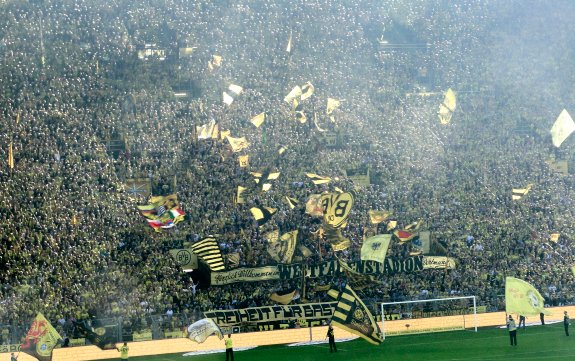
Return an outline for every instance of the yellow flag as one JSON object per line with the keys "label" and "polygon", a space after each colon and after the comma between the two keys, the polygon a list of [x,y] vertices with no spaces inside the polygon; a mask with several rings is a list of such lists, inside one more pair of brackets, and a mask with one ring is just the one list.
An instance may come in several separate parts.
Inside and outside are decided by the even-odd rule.
{"label": "yellow flag", "polygon": [[235,199],[235,203],[238,204],[243,204],[245,203],[245,199],[243,198],[242,193],[247,189],[246,187],[238,186],[236,195]]}
{"label": "yellow flag", "polygon": [[449,110],[445,105],[441,104],[440,107],[438,114],[438,116],[442,125],[446,125],[450,123],[453,113],[450,111]]}
{"label": "yellow flag", "polygon": [[327,115],[331,115],[335,109],[336,109],[341,105],[341,101],[333,98],[328,98],[327,101],[327,109],[326,113]]}
{"label": "yellow flag", "polygon": [[541,314],[539,313],[550,314],[550,313],[544,309],[544,299],[537,290],[530,284],[520,279],[510,277],[506,277],[505,292],[506,314],[517,314],[525,316],[533,316]]}
{"label": "yellow flag", "polygon": [[276,208],[264,207],[253,207],[249,209],[257,223],[257,224],[260,228],[262,226],[270,220],[273,215],[277,213],[277,209]]}
{"label": "yellow flag", "polygon": [[280,237],[274,241],[268,240],[269,243],[268,248],[268,252],[272,258],[278,263],[287,264],[291,263],[293,255],[295,251],[297,242],[298,230],[295,230],[284,234]]}
{"label": "yellow flag", "polygon": [[368,215],[369,213],[370,220],[372,224],[377,224],[382,222],[386,220],[391,214],[391,212],[385,211],[369,210]]}
{"label": "yellow flag", "polygon": [[452,112],[454,112],[456,108],[456,95],[454,91],[450,88],[449,88],[445,94],[445,96],[443,104]]}
{"label": "yellow flag", "polygon": [[362,245],[361,252],[361,261],[371,260],[382,263],[384,262],[391,239],[391,234],[381,234],[369,238],[364,241]]}
{"label": "yellow flag", "polygon": [[285,198],[287,202],[290,209],[294,209],[299,203],[300,202],[296,199],[291,197],[285,196]]}
{"label": "yellow flag", "polygon": [[309,81],[301,87],[302,94],[301,95],[301,100],[304,100],[312,96],[314,92],[315,89],[313,85]]}
{"label": "yellow flag", "polygon": [[450,87],[445,94],[444,101],[440,106],[438,114],[440,121],[441,125],[446,125],[450,123],[453,113],[456,108],[456,94]]}
{"label": "yellow flag", "polygon": [[220,135],[219,124],[215,124],[215,125],[211,134],[211,138],[214,139],[219,139]]}
{"label": "yellow flag", "polygon": [[257,128],[259,128],[264,121],[267,113],[263,112],[251,118],[250,121]]}
{"label": "yellow flag", "polygon": [[533,185],[531,184],[529,184],[526,188],[516,189],[512,189],[512,200],[518,200],[520,199],[528,193],[531,189]]}
{"label": "yellow flag", "polygon": [[233,152],[238,152],[243,149],[247,148],[249,145],[245,137],[238,138],[234,138],[230,136],[225,137],[228,141],[231,147]]}
{"label": "yellow flag", "polygon": [[560,147],[560,146],[571,134],[575,129],[575,123],[567,111],[564,108],[553,125],[550,131],[552,138],[553,145],[556,147]]}
{"label": "yellow flag", "polygon": [[345,250],[351,246],[351,242],[349,239],[345,238],[341,238],[341,239],[334,241],[336,242],[331,243],[332,248],[334,252]]}
{"label": "yellow flag", "polygon": [[249,155],[242,155],[238,157],[239,165],[240,167],[244,168],[249,166]]}
{"label": "yellow flag", "polygon": [[274,293],[270,295],[270,299],[273,301],[286,305],[290,303],[298,293],[297,290],[295,290],[291,292],[286,294],[280,295],[278,293],[274,292]]}
{"label": "yellow flag", "polygon": [[300,98],[302,94],[302,90],[300,86],[295,86],[290,92],[285,98],[284,96],[284,101],[288,103],[292,104],[292,101],[297,98],[298,99]]}
{"label": "yellow flag", "polygon": [[313,183],[317,185],[322,184],[329,183],[331,180],[331,178],[318,175],[314,173],[306,173],[305,175],[312,180]]}
{"label": "yellow flag", "polygon": [[557,243],[559,241],[560,233],[556,232],[552,233],[551,232],[550,239],[552,242]]}
{"label": "yellow flag", "polygon": [[8,167],[11,169],[15,168],[14,167],[13,147],[13,143],[11,142],[10,142],[8,150],[8,158],[7,163],[8,161]]}
{"label": "yellow flag", "polygon": [[20,347],[22,351],[42,361],[51,360],[53,349],[57,346],[58,342],[61,338],[59,334],[45,317],[40,313],[38,313],[23,341]]}
{"label": "yellow flag", "polygon": [[231,135],[231,131],[229,130],[220,130],[220,139],[222,140],[227,139],[225,138]]}

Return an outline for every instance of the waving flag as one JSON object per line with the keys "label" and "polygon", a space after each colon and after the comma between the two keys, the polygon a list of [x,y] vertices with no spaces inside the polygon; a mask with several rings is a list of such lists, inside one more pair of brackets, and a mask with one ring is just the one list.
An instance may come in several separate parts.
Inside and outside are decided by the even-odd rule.
{"label": "waving flag", "polygon": [[377,235],[364,240],[361,250],[361,261],[371,260],[382,263],[384,262],[391,239],[391,234],[383,234],[381,235]]}
{"label": "waving flag", "polygon": [[533,185],[531,184],[530,184],[526,186],[528,187],[517,189],[512,189],[512,200],[519,200],[528,193],[531,189]]}
{"label": "waving flag", "polygon": [[209,318],[204,318],[192,324],[188,328],[188,338],[198,343],[203,343],[208,337],[212,335],[216,335],[220,340],[224,338],[221,330],[217,324],[213,320]]}
{"label": "waving flag", "polygon": [[268,207],[251,207],[250,211],[254,217],[258,225],[258,226],[262,226],[270,220],[275,213],[277,213],[277,209]]}
{"label": "waving flag", "polygon": [[370,311],[348,284],[340,294],[334,289],[328,291],[328,295],[338,301],[331,322],[340,328],[357,335],[369,342],[375,345],[379,345],[383,341],[381,332],[379,327]]}
{"label": "waving flag", "polygon": [[147,218],[148,224],[158,232],[161,228],[171,228],[184,219],[185,214],[179,207],[176,194],[166,196],[156,196],[151,198],[148,205],[137,207],[142,215]]}
{"label": "waving flag", "polygon": [[38,313],[25,337],[20,347],[20,350],[36,358],[41,361],[50,361],[52,358],[52,352],[53,350],[61,340],[61,338],[59,334],[45,317],[40,313]]}
{"label": "waving flag", "polygon": [[544,299],[538,291],[530,284],[520,279],[510,277],[506,277],[505,290],[506,313],[511,314],[518,314],[526,316],[532,316],[539,315],[540,313],[549,314],[551,313],[544,309]]}
{"label": "waving flag", "polygon": [[445,125],[449,124],[453,114],[456,108],[456,96],[454,91],[450,87],[445,94],[445,97],[443,102],[440,106],[438,114],[441,125]]}

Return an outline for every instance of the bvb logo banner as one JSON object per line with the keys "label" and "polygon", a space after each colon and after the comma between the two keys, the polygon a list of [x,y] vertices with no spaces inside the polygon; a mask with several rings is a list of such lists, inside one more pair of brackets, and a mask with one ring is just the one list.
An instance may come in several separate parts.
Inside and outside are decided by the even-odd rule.
{"label": "bvb logo banner", "polygon": [[331,193],[323,195],[321,199],[324,215],[324,222],[335,228],[344,227],[346,223],[353,205],[354,201],[352,194],[348,193]]}
{"label": "bvb logo banner", "polygon": [[177,263],[184,271],[196,269],[198,268],[198,264],[197,255],[190,249],[174,249],[169,251],[170,253]]}

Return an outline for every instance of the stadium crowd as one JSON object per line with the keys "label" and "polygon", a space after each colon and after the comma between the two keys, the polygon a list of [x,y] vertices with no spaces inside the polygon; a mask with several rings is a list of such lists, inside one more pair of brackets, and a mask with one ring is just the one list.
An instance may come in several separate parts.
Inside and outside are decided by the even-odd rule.
{"label": "stadium crowd", "polygon": [[[183,273],[167,251],[214,234],[224,255],[239,253],[239,268],[273,264],[263,234],[273,230],[299,230],[299,241],[313,252],[309,259],[296,252],[297,261],[312,263],[335,256],[329,242],[315,237],[321,221],[303,212],[308,196],[337,188],[355,192],[356,200],[344,235],[352,241],[351,248],[337,253],[346,260],[358,260],[363,236],[372,229],[368,210],[390,210],[400,228],[420,219],[433,238],[442,242],[458,266],[452,270],[433,270],[383,277],[379,285],[360,291],[365,300],[377,301],[473,295],[489,310],[503,309],[504,276],[518,276],[537,287],[550,305],[573,304],[573,227],[575,188],[572,175],[560,175],[550,167],[550,159],[569,159],[574,143],[568,139],[560,149],[553,148],[548,131],[559,112],[573,104],[568,74],[575,74],[560,51],[570,38],[559,30],[571,12],[557,13],[552,30],[562,35],[550,40],[541,35],[544,26],[532,15],[515,11],[521,2],[466,0],[455,6],[451,1],[358,1],[147,1],[4,1],[0,6],[1,89],[0,156],[6,161],[12,145],[14,166],[0,165],[0,324],[27,325],[38,311],[64,329],[77,319],[121,317],[145,326],[148,315],[186,314],[185,319],[198,319],[202,311],[268,305],[271,292],[301,288],[300,282],[259,282],[210,287],[195,272]],[[187,220],[156,234],[136,210],[147,198],[128,192],[127,179],[150,178],[153,195],[176,193]],[[217,139],[198,140],[196,127],[213,120],[236,137],[246,136],[250,167],[242,168],[227,142]],[[316,89],[312,97],[302,102],[308,122],[298,122],[284,98],[293,87],[310,81]],[[459,103],[448,126],[440,124],[436,113],[448,87],[456,91]],[[326,292],[313,292],[313,283],[344,286],[345,276],[308,281],[307,301],[327,300]],[[269,192],[258,191],[249,172],[280,171]],[[522,18],[522,36],[533,36],[525,49],[509,49],[518,36],[506,20],[513,15]],[[344,170],[369,166],[372,185],[356,188]],[[278,208],[271,221],[259,228],[248,210],[255,205]],[[557,50],[531,73],[521,53]],[[166,59],[139,59],[136,54],[147,43],[166,50]],[[228,107],[220,97],[231,83],[245,89]],[[411,247],[393,241],[387,256],[407,257]],[[333,178],[331,183],[316,186],[304,175],[308,171]],[[343,100],[331,119],[324,113],[327,97]],[[238,185],[251,188],[245,204],[234,204]],[[518,201],[511,201],[511,190],[533,184],[531,191]],[[257,129],[248,119],[266,111],[265,123]],[[216,53],[223,58],[221,66],[208,70],[208,63]],[[337,145],[326,144],[323,130],[337,135]],[[177,56],[181,47],[195,47],[190,57]],[[291,211],[284,197],[299,199],[299,205]],[[191,95],[182,99],[173,96],[177,86]],[[117,152],[110,150],[114,140],[123,144]],[[550,242],[551,233],[561,233],[558,242]],[[495,8],[499,16],[488,17]]]}

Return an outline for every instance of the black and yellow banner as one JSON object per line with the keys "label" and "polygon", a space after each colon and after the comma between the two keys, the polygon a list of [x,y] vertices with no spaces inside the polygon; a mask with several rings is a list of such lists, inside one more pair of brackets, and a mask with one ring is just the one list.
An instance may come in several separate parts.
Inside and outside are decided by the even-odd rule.
{"label": "black and yellow banner", "polygon": [[198,257],[204,260],[212,271],[219,271],[225,269],[223,258],[217,242],[213,237],[207,237],[192,245],[190,248]]}
{"label": "black and yellow banner", "polygon": [[[361,274],[380,275],[393,275],[399,273],[408,273],[417,272],[423,270],[423,261],[424,257],[420,256],[415,257],[399,258],[386,258],[384,263],[369,261],[359,261],[349,262],[348,265],[353,271]],[[317,264],[308,265],[305,269],[307,278],[314,278],[328,276],[338,275],[344,272],[337,259],[333,259]],[[279,277],[283,280],[297,278],[302,276],[303,268],[302,264],[285,265],[281,264],[277,266],[279,273]]]}
{"label": "black and yellow banner", "polygon": [[176,262],[184,271],[188,272],[193,270],[198,269],[198,257],[192,249],[173,249],[169,251],[169,252]]}
{"label": "black and yellow banner", "polygon": [[325,302],[321,303],[316,303],[289,305],[280,305],[230,310],[214,310],[205,312],[204,316],[213,320],[219,326],[230,326],[245,323],[252,323],[278,321],[295,319],[299,320],[306,319],[328,319],[332,317],[335,308],[336,302]]}
{"label": "black and yellow banner", "polygon": [[90,341],[94,345],[103,350],[115,349],[117,345],[115,345],[117,333],[113,331],[117,330],[117,325],[99,325],[95,326],[89,324],[89,321],[80,321],[76,323],[76,327],[82,335]]}
{"label": "black and yellow banner", "polygon": [[[212,286],[216,286],[230,284],[238,282],[254,282],[270,280],[283,280],[298,279],[305,274],[305,278],[314,278],[326,276],[335,276],[344,273],[344,269],[340,265],[337,259],[334,259],[319,263],[307,265],[304,270],[304,264],[279,264],[275,266],[269,266],[253,268],[242,268],[224,272],[211,272],[211,282]],[[367,275],[393,275],[399,273],[410,273],[422,271],[424,268],[424,256],[414,256],[416,257],[396,258],[387,257],[383,263],[371,261],[356,261],[347,263],[347,266],[355,273]]]}
{"label": "black and yellow banner", "polygon": [[[372,314],[355,292],[347,284],[345,288],[337,297],[338,302],[331,321],[335,325],[347,331],[359,336],[372,344],[379,345],[383,340],[381,332]],[[334,290],[330,290],[327,294],[333,297],[338,293]]]}
{"label": "black and yellow banner", "polygon": [[322,195],[321,199],[323,210],[324,222],[334,228],[345,227],[355,199],[351,193],[336,193],[331,193]]}
{"label": "black and yellow banner", "polygon": [[277,209],[268,207],[252,207],[250,210],[258,225],[258,226],[262,226],[270,220],[275,213],[277,213]]}

